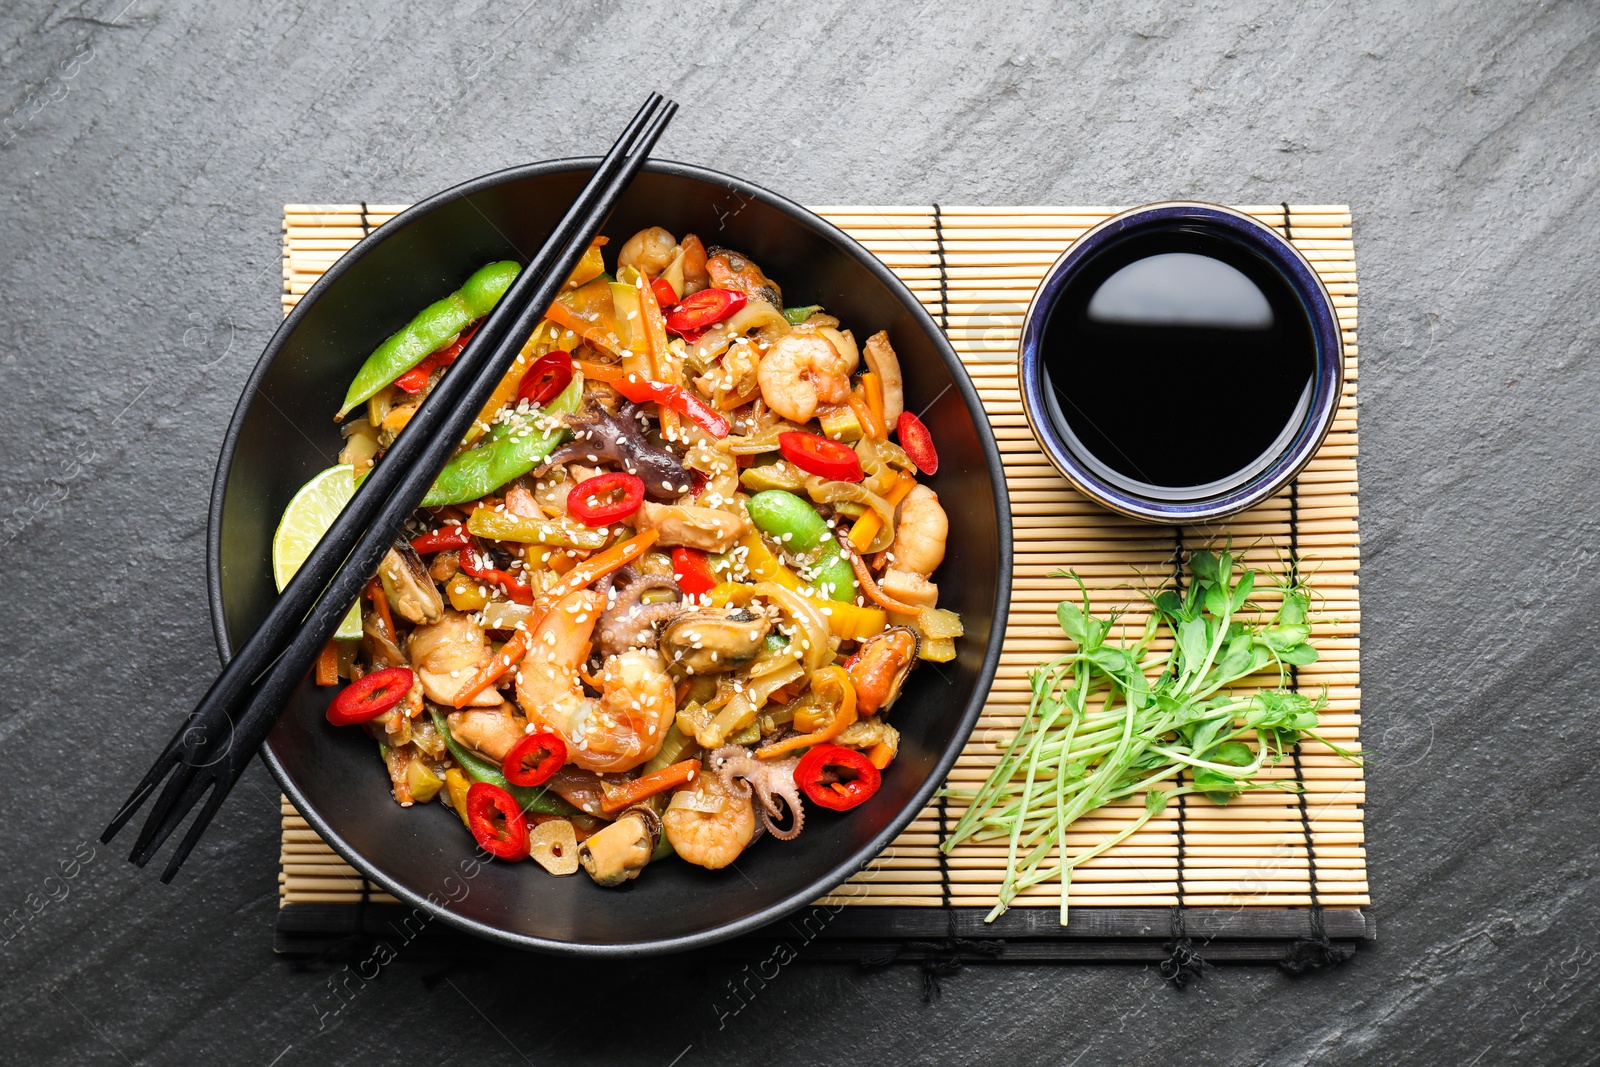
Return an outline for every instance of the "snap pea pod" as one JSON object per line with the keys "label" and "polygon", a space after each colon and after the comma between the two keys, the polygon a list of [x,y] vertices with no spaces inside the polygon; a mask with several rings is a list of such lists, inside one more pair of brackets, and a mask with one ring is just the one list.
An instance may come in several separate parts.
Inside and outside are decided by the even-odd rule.
{"label": "snap pea pod", "polygon": [[806,554],[821,550],[809,568],[809,576],[814,586],[835,601],[853,603],[858,592],[851,564],[844,556],[828,525],[809,503],[795,494],[781,490],[766,490],[751,496],[748,505],[749,516],[757,530],[777,541],[791,552]]}
{"label": "snap pea pod", "polygon": [[424,507],[463,503],[481,498],[530,471],[548,456],[567,436],[567,430],[539,431],[533,423],[540,414],[570,414],[576,411],[582,399],[582,375],[575,373],[569,386],[540,412],[524,416],[514,415],[494,427],[477,446],[453,458],[440,473],[422,503]]}
{"label": "snap pea pod", "polygon": [[817,312],[821,310],[821,305],[812,305],[803,307],[785,308],[782,312],[784,319],[792,325],[800,325]]}
{"label": "snap pea pod", "polygon": [[540,787],[521,787],[510,784],[497,766],[469,751],[455,740],[449,729],[445,715],[437,709],[429,708],[435,727],[445,739],[448,750],[466,776],[474,781],[487,783],[505,790],[524,810],[545,814],[566,816],[582,814],[578,809],[547,789]]}
{"label": "snap pea pod", "polygon": [[356,375],[338,414],[339,418],[367,400],[432,353],[444,347],[468,326],[489,313],[507,290],[522,268],[513,261],[499,261],[479,269],[457,291],[425,308],[402,329],[388,338],[371,353]]}

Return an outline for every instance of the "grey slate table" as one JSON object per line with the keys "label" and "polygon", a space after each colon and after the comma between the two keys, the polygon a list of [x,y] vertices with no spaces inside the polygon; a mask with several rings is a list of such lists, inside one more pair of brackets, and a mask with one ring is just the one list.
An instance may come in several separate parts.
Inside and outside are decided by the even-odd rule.
{"label": "grey slate table", "polygon": [[[6,638],[0,665],[0,780],[8,821],[0,840],[0,1061],[19,1063],[699,1063],[1569,1063],[1594,1061],[1600,914],[1595,777],[1600,505],[1596,468],[1600,278],[1600,9],[1588,3],[1186,4],[1154,0],[1059,14],[1060,5],[666,5],[323,4],[209,5],[176,0],[29,1],[0,10],[0,554]],[[914,970],[795,962],[731,1013],[734,965],[661,961],[548,976],[535,960],[440,972],[400,959],[338,998],[329,969],[296,969],[271,955],[278,792],[263,769],[253,769],[173,888],[90,841],[217,663],[202,599],[204,511],[217,447],[245,374],[278,322],[279,214],[284,201],[411,201],[463,178],[529,159],[595,152],[648,85],[686,103],[660,154],[728,170],[810,203],[1132,203],[1171,197],[1354,205],[1361,293],[1366,738],[1380,751],[1368,789],[1372,887],[1382,939],[1340,970],[1294,981],[1267,967],[1220,967],[1179,995],[1148,966],[972,965],[925,1007]]]}

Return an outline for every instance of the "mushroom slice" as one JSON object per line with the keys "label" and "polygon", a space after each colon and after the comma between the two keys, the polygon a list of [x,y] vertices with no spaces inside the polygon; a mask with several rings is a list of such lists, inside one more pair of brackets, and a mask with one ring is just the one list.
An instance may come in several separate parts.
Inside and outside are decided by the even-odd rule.
{"label": "mushroom slice", "polygon": [[659,648],[671,663],[692,674],[709,674],[736,669],[754,660],[764,647],[764,640],[771,628],[771,621],[742,607],[685,610],[663,624],[659,637]]}
{"label": "mushroom slice", "polygon": [[379,577],[386,596],[393,610],[411,623],[419,625],[437,623],[443,617],[444,607],[443,600],[426,567],[415,550],[405,540],[397,540],[387,553],[379,567]]}
{"label": "mushroom slice", "polygon": [[636,806],[626,810],[614,822],[588,837],[578,848],[578,860],[596,883],[602,886],[615,886],[634,878],[648,864],[661,836],[661,820],[649,807]]}
{"label": "mushroom slice", "polygon": [[530,831],[529,838],[530,856],[552,875],[563,876],[575,873],[579,867],[579,849],[572,823],[566,819],[558,818],[544,821]]}

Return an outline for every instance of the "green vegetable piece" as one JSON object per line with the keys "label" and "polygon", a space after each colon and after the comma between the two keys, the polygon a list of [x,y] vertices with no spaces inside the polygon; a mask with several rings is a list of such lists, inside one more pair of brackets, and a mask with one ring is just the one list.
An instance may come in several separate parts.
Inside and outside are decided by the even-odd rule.
{"label": "green vegetable piece", "polygon": [[747,505],[751,520],[758,531],[771,538],[790,553],[802,555],[817,552],[816,559],[806,568],[808,580],[832,600],[852,603],[858,593],[853,571],[827,524],[809,503],[795,494],[781,490],[766,490],[753,495]]}
{"label": "green vegetable piece", "polygon": [[806,321],[810,316],[821,310],[821,305],[810,305],[805,307],[787,308],[782,311],[782,315],[790,325],[799,325]]}
{"label": "green vegetable piece", "polygon": [[542,413],[570,414],[576,411],[582,399],[582,374],[575,374],[567,388],[541,411],[525,416],[515,415],[496,425],[479,445],[449,460],[422,503],[423,508],[463,503],[481,498],[530,471],[547,457],[567,436],[567,430],[539,431],[533,421]]}
{"label": "green vegetable piece", "polygon": [[339,419],[393,382],[432,353],[446,346],[470,324],[488,314],[504,294],[521,269],[514,261],[502,261],[485,266],[471,276],[460,290],[430,305],[414,317],[405,327],[382,342],[366,360],[353,380],[338,415]]}
{"label": "green vegetable piece", "polygon": [[445,740],[449,752],[470,780],[494,785],[508,792],[524,810],[544,814],[569,816],[583,813],[578,809],[544,787],[523,787],[511,785],[497,766],[471,752],[455,740],[449,729],[446,715],[437,708],[429,707],[430,714],[436,727]]}

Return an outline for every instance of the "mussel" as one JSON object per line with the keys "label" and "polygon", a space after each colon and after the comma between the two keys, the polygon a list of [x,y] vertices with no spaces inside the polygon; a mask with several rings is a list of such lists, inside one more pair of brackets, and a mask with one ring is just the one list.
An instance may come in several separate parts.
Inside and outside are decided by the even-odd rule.
{"label": "mussel", "polygon": [[670,663],[681,667],[689,674],[707,674],[737,669],[753,660],[761,651],[771,626],[770,620],[741,607],[731,606],[724,608],[687,609],[663,623],[659,632],[659,647]]}

